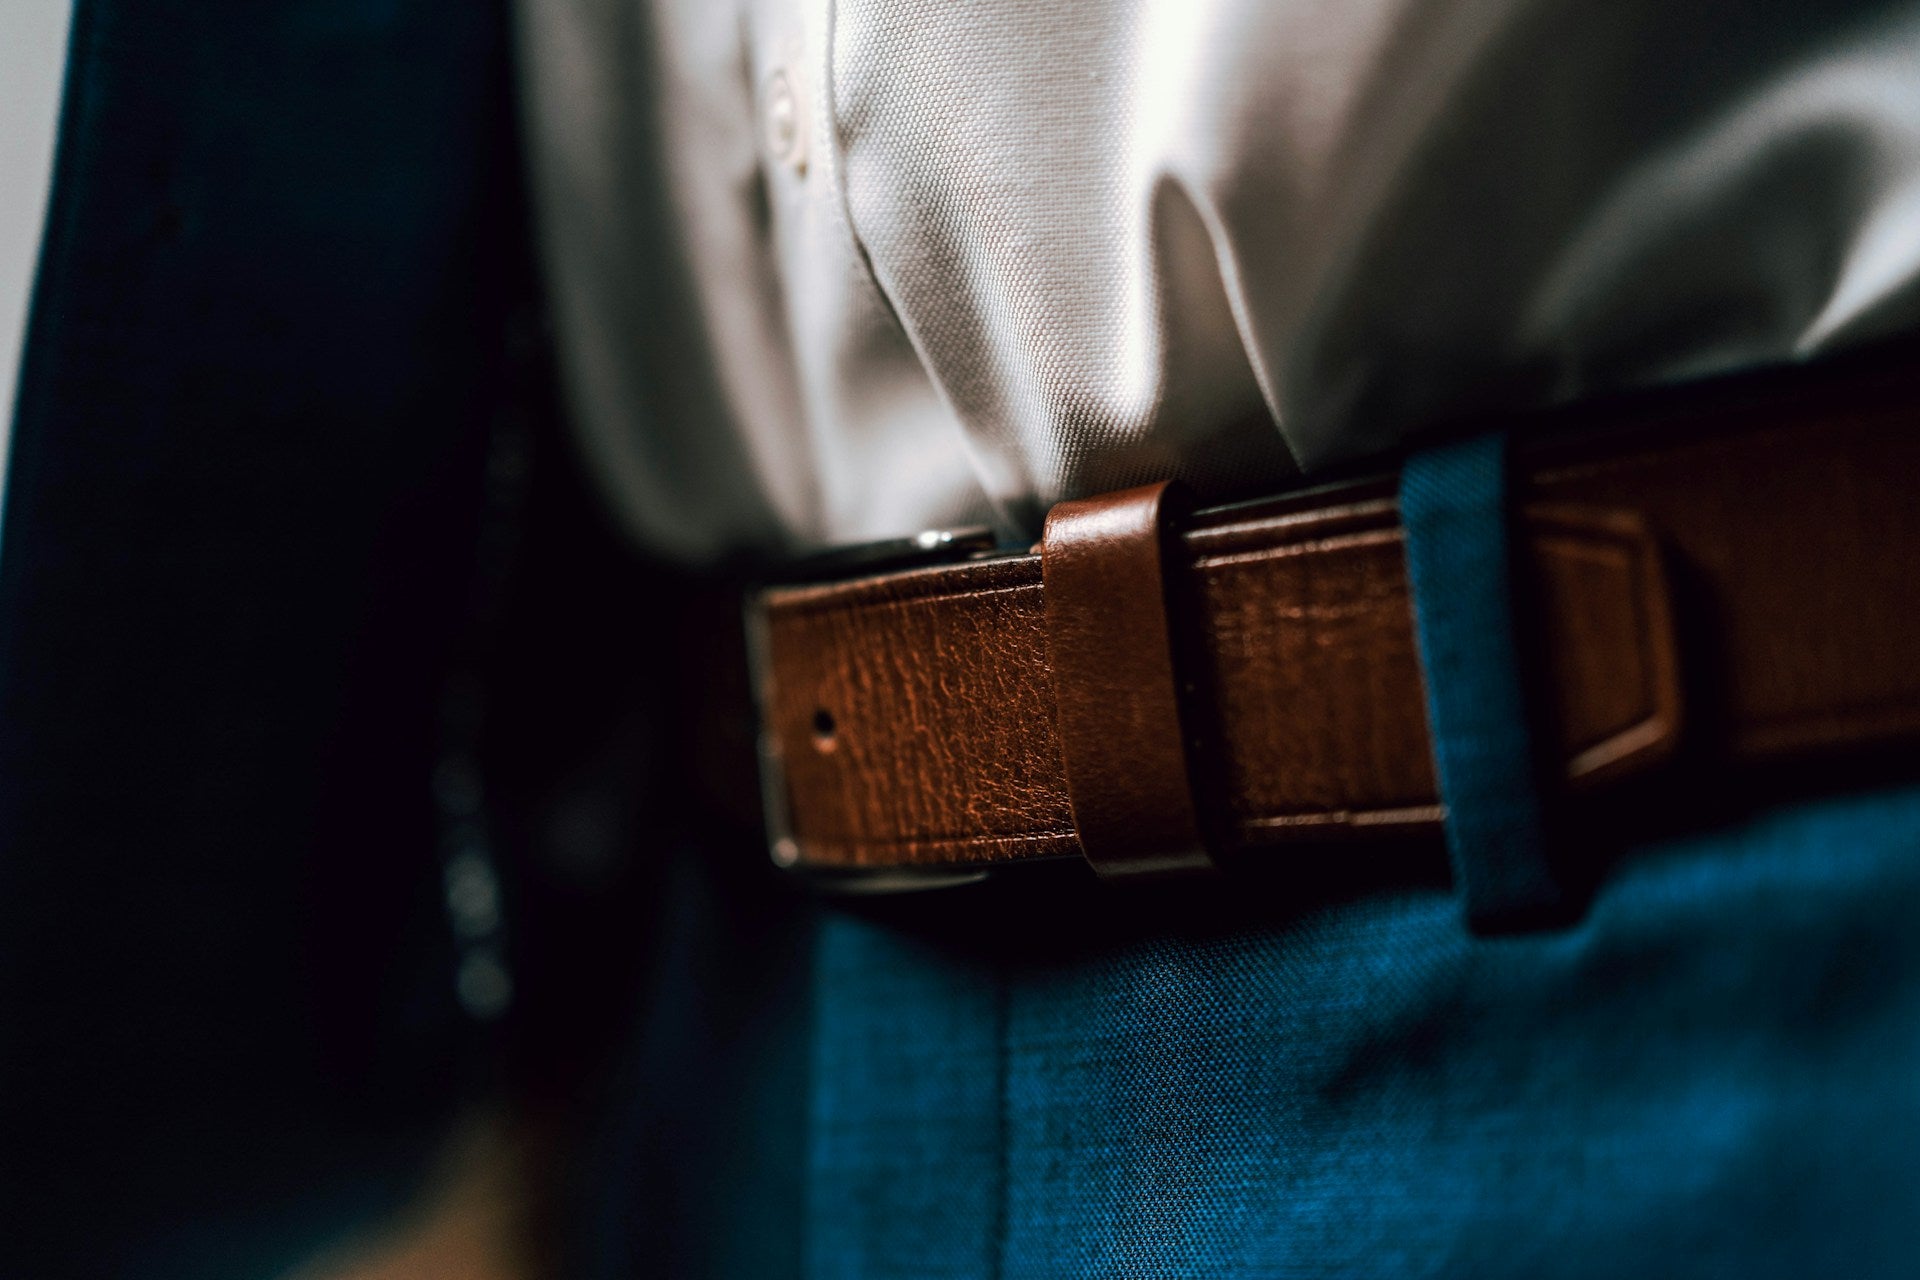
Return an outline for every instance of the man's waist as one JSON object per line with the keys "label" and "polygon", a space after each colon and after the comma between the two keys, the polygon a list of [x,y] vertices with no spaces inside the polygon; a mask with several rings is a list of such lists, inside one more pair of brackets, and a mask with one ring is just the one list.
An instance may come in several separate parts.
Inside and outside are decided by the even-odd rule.
{"label": "man's waist", "polygon": [[[939,883],[1004,865],[1090,854],[1089,826],[1153,820],[1170,803],[1132,792],[1185,792],[1207,860],[1231,863],[1305,847],[1435,832],[1443,821],[1393,482],[1383,477],[1200,512],[1158,529],[1165,583],[1112,578],[1062,622],[1064,543],[1006,556],[925,540],[958,561],[893,570],[845,564],[828,581],[766,589],[754,602],[764,778],[775,861],[853,887]],[[1517,449],[1513,510],[1518,619],[1550,798],[1565,809],[1593,808],[1634,778],[1702,779],[1906,741],[1920,733],[1920,665],[1911,661],[1911,626],[1920,616],[1920,517],[1909,490],[1920,469],[1912,380],[1880,364],[1795,379],[1741,379],[1581,413],[1568,429]],[[1090,642],[1079,636],[1146,595],[1162,602],[1166,672],[1113,680],[1137,649],[1130,623]],[[1133,688],[1164,680],[1167,712],[1145,711]]]}

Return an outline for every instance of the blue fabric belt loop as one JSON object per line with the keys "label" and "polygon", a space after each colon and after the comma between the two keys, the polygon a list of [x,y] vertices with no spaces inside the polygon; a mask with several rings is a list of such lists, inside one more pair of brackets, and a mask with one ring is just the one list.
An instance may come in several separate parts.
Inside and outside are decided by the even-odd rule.
{"label": "blue fabric belt loop", "polygon": [[1483,932],[1540,922],[1560,909],[1564,896],[1545,855],[1542,813],[1512,610],[1506,479],[1506,438],[1498,433],[1427,451],[1409,458],[1400,481],[1400,508],[1406,536],[1406,553],[1440,794],[1447,811],[1445,832],[1455,878],[1470,926]]}

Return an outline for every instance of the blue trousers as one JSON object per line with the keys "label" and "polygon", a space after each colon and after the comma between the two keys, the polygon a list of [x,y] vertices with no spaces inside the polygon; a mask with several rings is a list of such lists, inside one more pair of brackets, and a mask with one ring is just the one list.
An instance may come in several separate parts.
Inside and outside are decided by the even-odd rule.
{"label": "blue trousers", "polygon": [[1068,885],[853,908],[797,906],[744,957],[724,931],[738,911],[707,891],[695,849],[672,910],[687,924],[670,971],[676,996],[644,1014],[603,1147],[597,1210],[582,1227],[588,1274],[856,1277],[1827,1275],[1909,1276],[1920,1227],[1914,1194],[1920,1147],[1920,789],[1898,785],[1728,812],[1707,828],[1615,848],[1583,913],[1564,927],[1487,935],[1468,929],[1444,862],[1304,877],[1280,874],[1182,898]]}

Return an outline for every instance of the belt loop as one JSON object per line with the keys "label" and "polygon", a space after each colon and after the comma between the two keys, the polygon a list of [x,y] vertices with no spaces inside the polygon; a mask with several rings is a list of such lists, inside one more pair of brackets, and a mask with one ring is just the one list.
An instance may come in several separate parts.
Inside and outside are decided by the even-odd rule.
{"label": "belt loop", "polygon": [[1565,896],[1547,859],[1537,760],[1531,736],[1514,620],[1504,434],[1493,434],[1415,454],[1403,468],[1399,497],[1411,594],[1448,849],[1470,929],[1495,932],[1545,923],[1562,908]]}
{"label": "belt loop", "polygon": [[1103,878],[1210,869],[1193,798],[1168,613],[1167,558],[1175,537],[1171,516],[1186,509],[1183,494],[1165,482],[1090,499],[1059,503],[1047,517],[1041,548],[1046,626],[1060,740],[1074,822],[1084,854]]}

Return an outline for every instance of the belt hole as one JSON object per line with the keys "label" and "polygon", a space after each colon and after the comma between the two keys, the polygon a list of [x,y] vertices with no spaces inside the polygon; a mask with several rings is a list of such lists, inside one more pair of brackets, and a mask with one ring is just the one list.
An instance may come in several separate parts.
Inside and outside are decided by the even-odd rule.
{"label": "belt hole", "polygon": [[823,751],[833,750],[837,744],[837,722],[832,713],[824,708],[819,708],[814,711],[812,719],[812,728],[814,744],[817,749]]}

